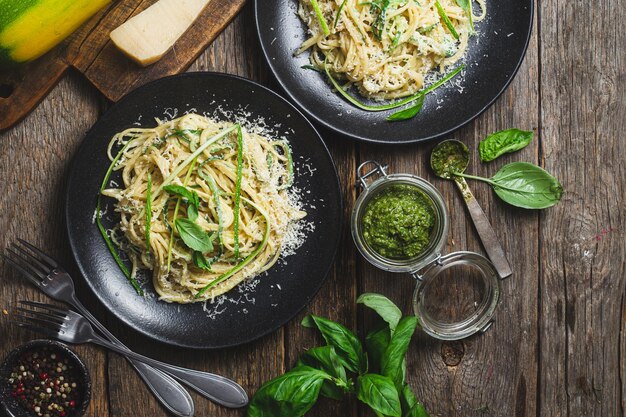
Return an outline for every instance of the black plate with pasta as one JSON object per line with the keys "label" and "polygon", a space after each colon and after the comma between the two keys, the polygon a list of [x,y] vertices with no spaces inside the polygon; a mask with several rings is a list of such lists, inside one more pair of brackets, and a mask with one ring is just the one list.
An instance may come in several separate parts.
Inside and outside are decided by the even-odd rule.
{"label": "black plate with pasta", "polygon": [[[345,136],[361,141],[388,144],[412,143],[442,137],[470,122],[488,108],[504,91],[515,75],[524,57],[532,29],[533,13],[533,0],[440,0],[408,1],[380,0],[361,2],[357,0],[255,0],[256,25],[264,55],[276,79],[293,102],[318,123]],[[361,109],[338,92],[340,87],[364,106],[377,107],[376,111]],[[423,94],[422,98],[390,110],[379,108],[409,97],[418,98]],[[422,93],[448,77],[449,81],[427,94]],[[388,121],[387,117],[406,109],[404,113],[396,114],[397,121]],[[479,17],[485,11],[484,18]]]}
{"label": "black plate with pasta", "polygon": [[66,193],[66,218],[68,235],[75,260],[90,289],[110,312],[136,331],[164,343],[191,348],[221,348],[249,342],[279,328],[310,302],[321,286],[331,266],[339,242],[341,226],[341,194],[334,164],[321,138],[302,114],[284,99],[259,84],[235,76],[213,73],[189,73],[158,80],[136,89],[110,108],[91,129],[73,160]]}

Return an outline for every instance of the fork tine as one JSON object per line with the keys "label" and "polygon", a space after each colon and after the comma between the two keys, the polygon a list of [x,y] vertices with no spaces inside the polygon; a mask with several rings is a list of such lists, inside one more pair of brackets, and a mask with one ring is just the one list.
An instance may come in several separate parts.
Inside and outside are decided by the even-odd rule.
{"label": "fork tine", "polygon": [[11,248],[7,247],[6,252],[10,254],[13,260],[20,263],[25,269],[29,270],[36,275],[42,280],[46,278],[48,274],[47,272],[44,273],[34,266],[27,260],[22,256],[16,252]]}
{"label": "fork tine", "polygon": [[52,305],[39,302],[35,301],[21,300],[20,304],[29,306],[42,309],[42,310],[46,310],[51,314],[55,315],[57,317],[64,319],[68,316],[68,310],[63,309]]}
{"label": "fork tine", "polygon": [[48,337],[54,338],[58,338],[58,334],[56,332],[49,330],[51,329],[35,326],[27,323],[19,322],[11,319],[10,323],[16,326],[27,329],[34,332],[46,335]]}
{"label": "fork tine", "polygon": [[27,270],[19,264],[19,263],[8,256],[4,254],[0,254],[1,257],[15,268],[27,279],[33,284],[38,287],[41,283],[41,281],[33,276],[33,275],[34,274]]}
{"label": "fork tine", "polygon": [[54,259],[51,258],[42,251],[33,245],[23,239],[17,238],[18,241],[27,247],[31,250],[37,255],[44,260],[53,268],[57,268],[59,267],[57,263]]}
{"label": "fork tine", "polygon": [[[23,322],[34,322],[38,324],[51,329],[52,330],[58,331],[61,329],[62,325],[59,323],[50,319],[51,318],[42,314],[34,314],[31,316],[26,314],[14,313],[13,312],[13,316]],[[34,312],[24,309],[17,309],[21,311],[27,313],[32,313]]]}
{"label": "fork tine", "polygon": [[50,314],[41,311],[19,307],[19,306],[14,308],[16,308],[16,310],[32,314],[33,316],[37,316],[42,317],[55,322],[58,324],[63,324],[67,320],[66,316],[62,316],[55,314]]}
{"label": "fork tine", "polygon": [[31,253],[15,243],[12,243],[12,248],[18,251],[23,254],[22,258],[35,264],[39,267],[39,270],[47,275],[51,272],[52,268],[48,266],[43,263],[36,257]]}

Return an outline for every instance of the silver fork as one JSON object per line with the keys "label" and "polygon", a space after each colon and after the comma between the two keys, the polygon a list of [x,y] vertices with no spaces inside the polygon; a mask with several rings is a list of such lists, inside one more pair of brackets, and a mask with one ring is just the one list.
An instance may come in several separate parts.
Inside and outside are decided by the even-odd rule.
{"label": "silver fork", "polygon": [[237,408],[247,404],[248,398],[243,388],[233,381],[221,376],[205,372],[184,368],[158,361],[134,352],[108,341],[96,333],[87,319],[75,312],[42,303],[30,301],[20,301],[21,305],[31,308],[17,307],[18,312],[13,317],[19,320],[11,320],[14,324],[62,341],[73,344],[92,343],[105,347],[111,350],[161,370],[178,379],[211,400],[226,407]]}
{"label": "silver fork", "polygon": [[[2,253],[2,257],[36,287],[51,298],[71,305],[93,324],[110,341],[122,347],[126,347],[98,321],[82,304],[77,298],[72,278],[57,262],[33,245],[19,238],[19,244],[13,243],[11,248],[6,248],[6,255]],[[158,400],[168,411],[177,416],[184,417],[190,417],[194,415],[194,404],[190,395],[177,381],[167,374],[146,364],[129,359],[129,361]]]}
{"label": "silver fork", "polygon": [[[99,322],[80,302],[76,297],[73,280],[67,272],[54,260],[33,245],[23,240],[18,239],[21,245],[13,244],[11,249],[7,248],[7,255],[2,255],[4,259],[21,272],[27,279],[51,298],[69,304],[82,314],[94,326],[106,337],[112,342],[124,348],[127,348]],[[131,361],[131,362],[142,378],[162,404],[172,412],[182,416],[191,416],[194,412],[193,401],[185,389],[168,375],[141,362]]]}

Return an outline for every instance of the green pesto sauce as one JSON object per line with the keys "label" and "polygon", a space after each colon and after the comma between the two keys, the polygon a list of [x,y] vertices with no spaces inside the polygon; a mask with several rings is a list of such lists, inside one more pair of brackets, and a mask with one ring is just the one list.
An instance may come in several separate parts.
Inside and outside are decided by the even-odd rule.
{"label": "green pesto sauce", "polygon": [[392,185],[382,191],[368,202],[362,218],[362,229],[365,242],[375,251],[382,256],[391,259],[408,259],[420,255],[429,244],[435,221],[435,214],[433,205],[429,198],[415,186],[407,185]]}
{"label": "green pesto sauce", "polygon": [[466,168],[469,162],[469,150],[463,143],[456,141],[444,141],[435,147],[431,155],[431,166],[436,175],[443,178],[451,179],[455,173],[462,173]]}

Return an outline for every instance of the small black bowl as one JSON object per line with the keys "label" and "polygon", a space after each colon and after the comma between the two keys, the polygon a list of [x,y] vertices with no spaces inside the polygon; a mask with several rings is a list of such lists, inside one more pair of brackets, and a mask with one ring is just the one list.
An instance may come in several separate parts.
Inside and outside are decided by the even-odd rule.
{"label": "small black bowl", "polygon": [[81,394],[75,408],[67,412],[66,417],[80,417],[84,415],[89,405],[91,394],[91,380],[87,369],[85,365],[78,355],[65,344],[52,340],[34,340],[20,346],[11,352],[5,359],[0,366],[0,407],[8,416],[19,417],[33,417],[37,415],[34,412],[25,410],[11,394],[11,388],[9,387],[8,380],[13,369],[23,355],[31,351],[39,351],[47,348],[64,356],[74,365],[74,376],[77,380],[76,382],[79,387]]}

